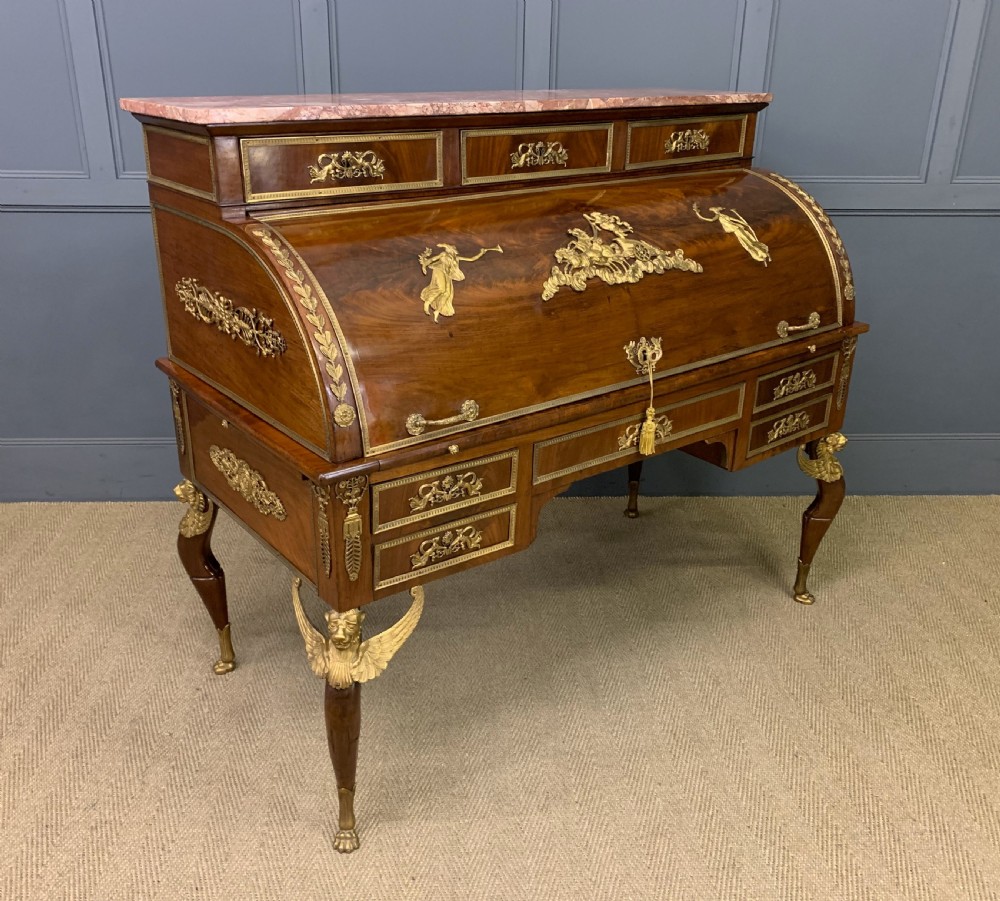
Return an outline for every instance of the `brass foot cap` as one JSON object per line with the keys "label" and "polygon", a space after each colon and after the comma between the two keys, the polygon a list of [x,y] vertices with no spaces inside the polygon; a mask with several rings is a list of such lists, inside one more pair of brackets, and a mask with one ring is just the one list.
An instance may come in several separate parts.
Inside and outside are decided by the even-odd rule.
{"label": "brass foot cap", "polygon": [[232,672],[236,666],[235,661],[230,661],[219,659],[213,666],[213,672],[217,675],[223,675]]}
{"label": "brass foot cap", "polygon": [[628,518],[634,519],[639,517],[639,511],[634,509],[629,508],[624,511],[624,515]]}
{"label": "brass foot cap", "polygon": [[359,847],[359,840],[355,830],[342,830],[337,831],[334,840],[334,847],[338,852],[345,853],[349,853],[355,850]]}
{"label": "brass foot cap", "polygon": [[794,594],[794,600],[802,604],[809,605],[815,603],[815,597],[811,592],[806,591]]}

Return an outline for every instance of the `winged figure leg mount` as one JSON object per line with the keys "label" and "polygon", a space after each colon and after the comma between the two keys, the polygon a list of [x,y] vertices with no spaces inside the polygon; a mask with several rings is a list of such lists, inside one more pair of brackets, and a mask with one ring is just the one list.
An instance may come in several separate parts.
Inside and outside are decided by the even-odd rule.
{"label": "winged figure leg mount", "polygon": [[353,807],[358,740],[360,729],[360,684],[372,680],[385,670],[389,662],[414,630],[423,611],[424,593],[421,585],[409,589],[413,600],[407,612],[389,629],[363,642],[360,638],[365,614],[357,608],[341,613],[332,610],[326,614],[328,638],[312,626],[303,609],[299,592],[302,579],[294,578],[292,588],[292,598],[296,619],[306,647],[307,658],[313,673],[326,681],[325,700],[326,725],[331,757],[337,779],[339,802],[339,823],[333,846],[340,852],[351,852],[359,846]]}

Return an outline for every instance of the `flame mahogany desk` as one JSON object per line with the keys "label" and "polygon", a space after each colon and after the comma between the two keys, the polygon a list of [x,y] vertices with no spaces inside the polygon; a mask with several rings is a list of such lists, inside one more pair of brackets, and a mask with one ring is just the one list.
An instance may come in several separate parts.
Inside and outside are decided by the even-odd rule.
{"label": "flame mahogany desk", "polygon": [[[542,506],[577,479],[627,464],[630,516],[635,516],[642,459],[678,449],[732,472],[790,450],[819,493],[804,515],[794,597],[812,603],[806,580],[815,553],[845,494],[837,458],[857,336],[868,328],[854,319],[854,285],[844,247],[828,216],[806,192],[782,176],[750,167],[756,118],[769,94],[628,94],[556,91],[485,95],[361,95],[123,100],[144,125],[149,185],[168,335],[168,355],[157,363],[169,380],[186,512],[178,540],[179,554],[219,633],[219,674],[235,667],[223,573],[209,546],[217,509],[222,506],[279,553],[329,604],[326,635],[308,622],[293,583],[293,604],[313,671],[325,679],[325,721],[339,793],[338,851],[356,849],[354,799],[361,684],[379,674],[417,624],[426,582],[528,547]],[[363,606],[403,589],[414,595],[410,610],[388,631],[362,642]]]}

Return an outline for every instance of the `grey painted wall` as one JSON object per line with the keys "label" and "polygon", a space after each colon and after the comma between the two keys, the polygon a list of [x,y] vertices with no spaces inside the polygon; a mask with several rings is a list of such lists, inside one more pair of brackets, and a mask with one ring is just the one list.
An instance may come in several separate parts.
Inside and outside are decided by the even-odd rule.
{"label": "grey painted wall", "polygon": [[[0,43],[0,84],[25,87],[0,96],[0,304],[0,499],[164,498],[177,476],[166,386],[151,364],[164,345],[138,126],[115,105],[122,95],[477,89],[651,85],[703,89],[771,90],[776,98],[760,124],[757,162],[797,179],[831,211],[854,263],[859,316],[873,325],[859,346],[846,429],[853,440],[843,455],[852,492],[1000,493],[1000,355],[993,349],[1000,323],[1000,14],[993,0],[674,0],[249,0],[5,0]],[[787,455],[733,476],[674,453],[648,462],[644,491],[651,493],[798,493],[811,490]],[[576,493],[621,493],[622,475],[614,473],[577,484]]]}

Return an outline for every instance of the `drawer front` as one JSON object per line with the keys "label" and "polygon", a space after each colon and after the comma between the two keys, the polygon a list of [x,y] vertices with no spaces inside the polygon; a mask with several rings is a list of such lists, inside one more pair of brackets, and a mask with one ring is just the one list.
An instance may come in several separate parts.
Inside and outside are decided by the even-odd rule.
{"label": "drawer front", "polygon": [[517,475],[517,451],[512,451],[374,485],[372,489],[373,501],[373,532],[378,533],[426,520],[437,515],[496,500],[515,494]]}
{"label": "drawer front", "polygon": [[559,126],[529,129],[524,128],[463,130],[461,140],[462,184],[471,184],[557,177],[570,174],[610,172],[611,165],[612,125],[606,124],[575,126]]}
{"label": "drawer front", "polygon": [[825,356],[803,361],[760,377],[756,381],[754,412],[784,403],[793,396],[829,388],[833,383],[838,353],[834,353]]}
{"label": "drawer front", "polygon": [[291,136],[240,139],[245,198],[248,203],[292,199],[441,187],[443,181],[441,132],[415,132],[394,134]]}
{"label": "drawer front", "polygon": [[315,577],[315,535],[313,530],[312,501],[309,484],[296,470],[259,445],[234,426],[201,405],[188,394],[187,407],[194,480],[310,579]]}
{"label": "drawer front", "polygon": [[400,584],[492,554],[513,546],[515,533],[516,505],[511,505],[489,513],[444,523],[434,528],[375,545],[375,591]]}
{"label": "drawer front", "polygon": [[740,157],[746,154],[747,115],[629,122],[625,169],[665,167],[695,161],[719,160]]}
{"label": "drawer front", "polygon": [[[533,469],[533,484],[540,484],[618,459],[637,456],[638,428],[644,418],[644,406],[626,417],[537,443],[534,450]],[[666,446],[714,428],[737,422],[742,417],[744,388],[741,384],[672,404],[656,406],[659,428],[656,444]]]}
{"label": "drawer front", "polygon": [[832,394],[827,395],[804,402],[791,408],[773,412],[767,416],[753,422],[746,457],[749,458],[757,454],[794,442],[802,436],[819,428],[826,426],[829,422]]}

